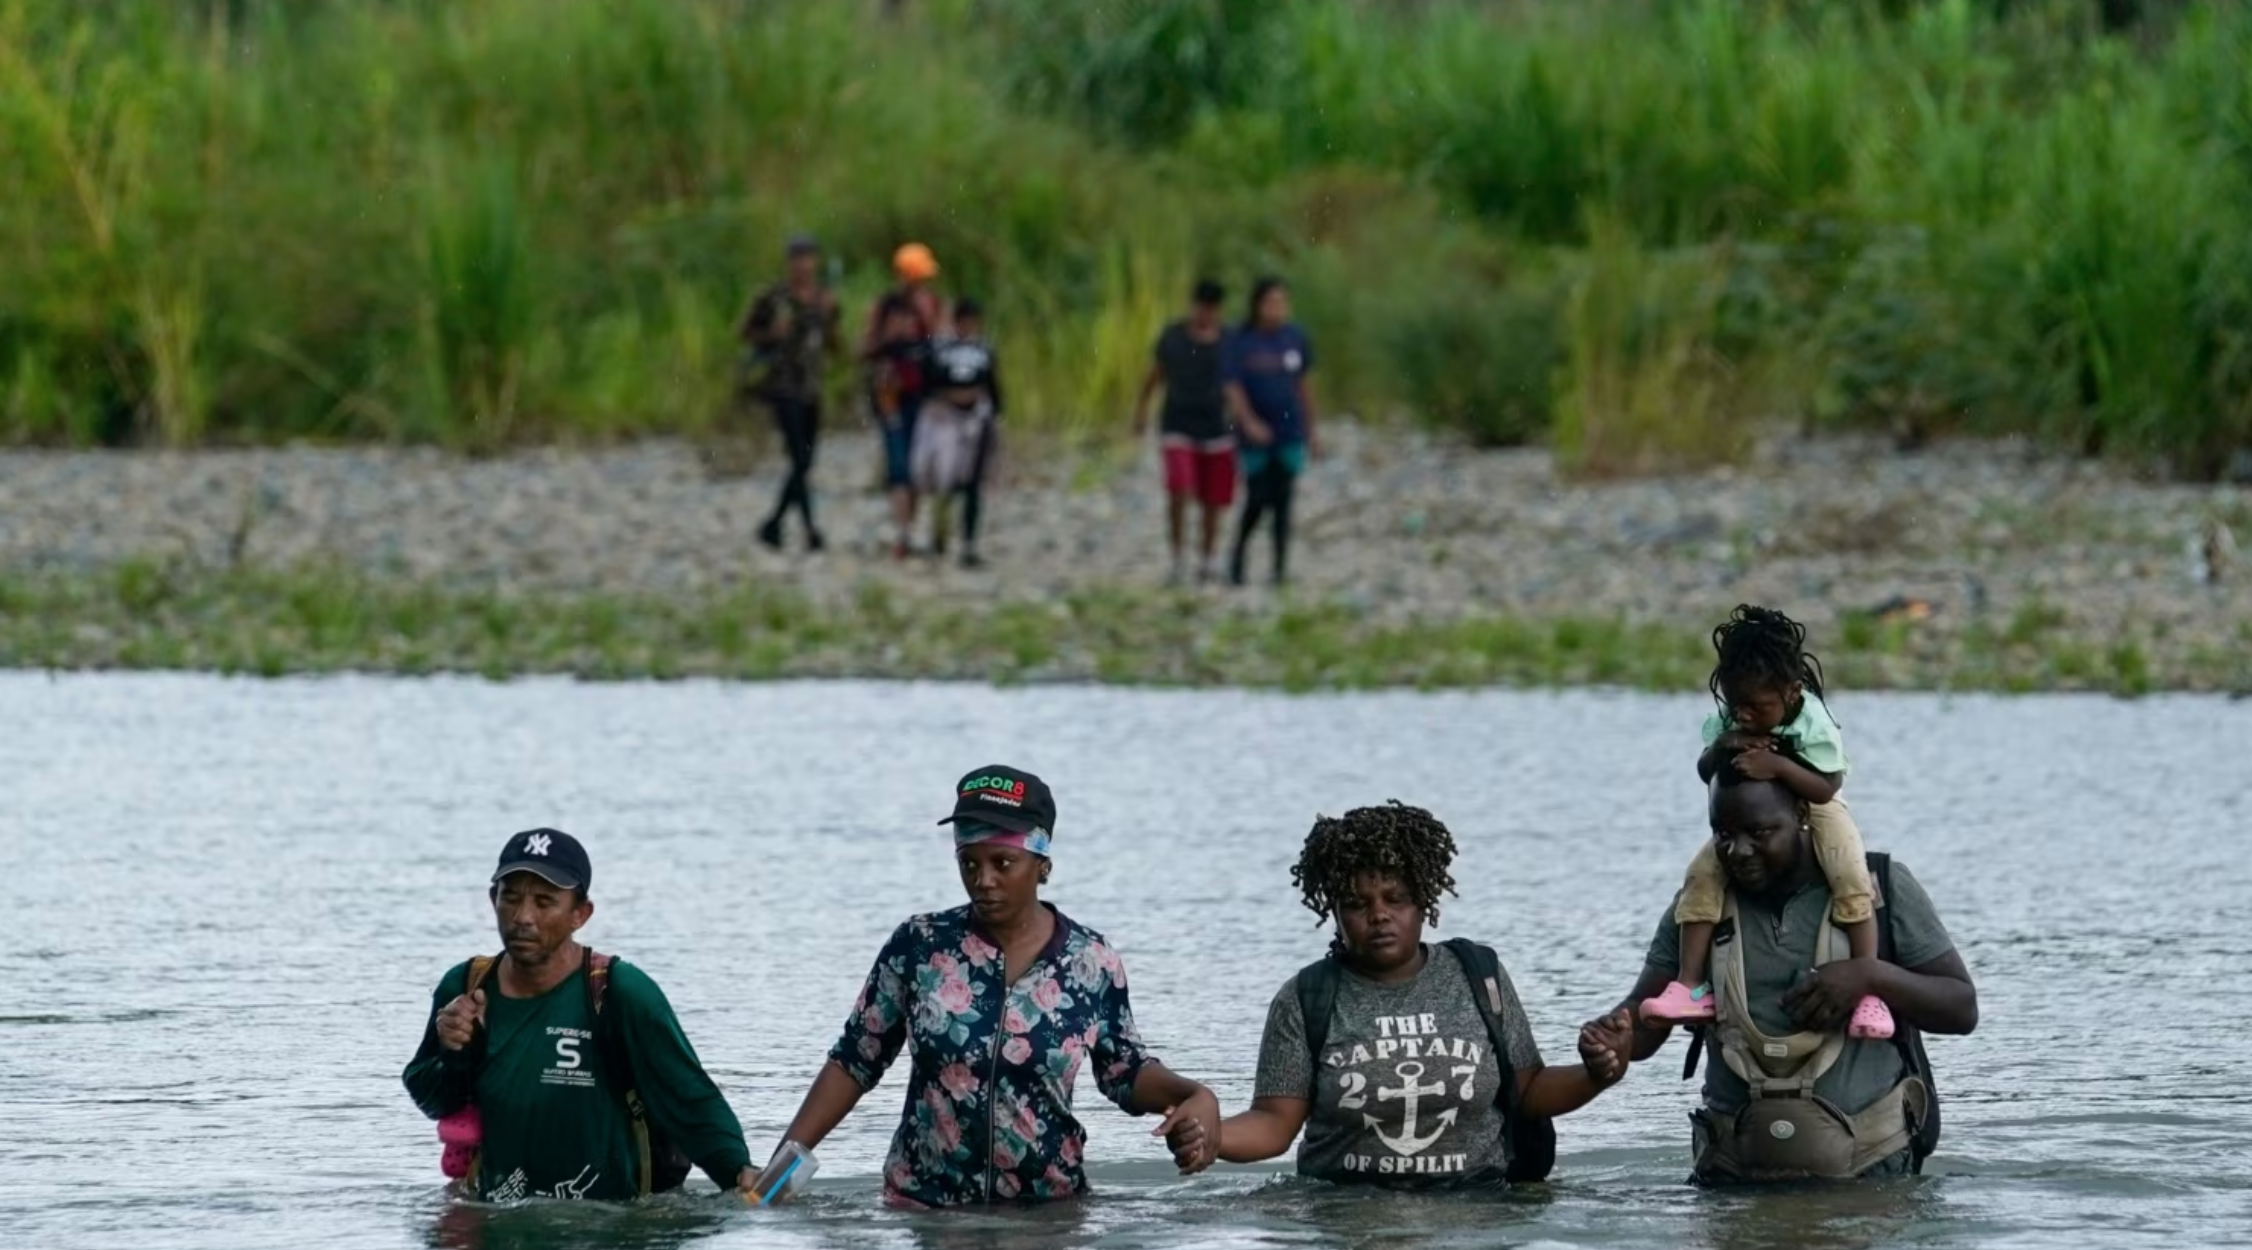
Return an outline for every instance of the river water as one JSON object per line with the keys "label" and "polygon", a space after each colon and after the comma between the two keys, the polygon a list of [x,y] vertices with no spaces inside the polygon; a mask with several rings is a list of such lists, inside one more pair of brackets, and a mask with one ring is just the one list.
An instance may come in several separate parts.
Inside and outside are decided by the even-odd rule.
{"label": "river water", "polygon": [[1562,1129],[1556,1182],[1507,1197],[1392,1197],[1309,1186],[1272,1165],[1177,1178],[1158,1144],[1081,1082],[1097,1197],[1064,1210],[905,1216],[876,1206],[877,1173],[898,1099],[897,1072],[826,1145],[814,1191],[793,1209],[749,1212],[708,1189],[637,1208],[459,1206],[442,1198],[434,1136],[397,1085],[442,969],[494,944],[483,881],[508,832],[547,823],[581,835],[597,868],[591,944],[632,957],[659,978],[763,1157],[819,1064],[878,944],[902,916],[959,902],[939,818],[960,772],[1001,759],[1045,774],[1061,806],[1052,900],[1123,950],[1145,1035],[1170,1065],[1212,1083],[1230,1111],[1247,1101],[1265,1006],[1279,983],[1324,947],[1287,874],[1313,814],[1398,797],[1447,818],[1462,847],[1444,928],[1500,947],[1551,1062],[1570,1062],[1575,1023],[1619,999],[1702,827],[1692,760],[1702,700],[1599,693],[1290,696],[877,684],[663,685],[2,674],[0,896],[8,996],[0,1021],[0,1245],[28,1247],[757,1247],[2178,1246],[2252,1241],[2252,1011],[2248,1013],[2252,703],[1846,695],[1838,702],[1858,764],[1850,792],[1871,846],[1893,851],[1925,881],[1979,983],[1984,1021],[1975,1037],[1934,1041],[1949,1136],[1920,1182],[1726,1195],[1689,1189],[1679,1041]]}

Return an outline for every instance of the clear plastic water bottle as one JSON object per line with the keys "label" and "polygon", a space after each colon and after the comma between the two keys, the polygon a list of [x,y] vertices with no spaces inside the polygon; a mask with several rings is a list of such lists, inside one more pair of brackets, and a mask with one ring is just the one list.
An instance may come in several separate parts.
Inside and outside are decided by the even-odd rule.
{"label": "clear plastic water bottle", "polygon": [[771,1206],[779,1204],[812,1179],[818,1169],[818,1161],[811,1151],[793,1141],[784,1141],[754,1182],[751,1199],[756,1205]]}

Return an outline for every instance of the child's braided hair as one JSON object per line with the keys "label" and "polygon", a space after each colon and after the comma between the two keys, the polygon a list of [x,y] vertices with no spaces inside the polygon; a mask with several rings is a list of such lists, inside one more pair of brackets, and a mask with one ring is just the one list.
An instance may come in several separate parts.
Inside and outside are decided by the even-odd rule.
{"label": "child's braided hair", "polygon": [[1804,650],[1805,626],[1777,610],[1751,605],[1739,605],[1725,622],[1714,629],[1712,639],[1718,659],[1707,686],[1715,700],[1725,709],[1724,685],[1777,691],[1799,682],[1818,697],[1824,697],[1823,671],[1818,657]]}

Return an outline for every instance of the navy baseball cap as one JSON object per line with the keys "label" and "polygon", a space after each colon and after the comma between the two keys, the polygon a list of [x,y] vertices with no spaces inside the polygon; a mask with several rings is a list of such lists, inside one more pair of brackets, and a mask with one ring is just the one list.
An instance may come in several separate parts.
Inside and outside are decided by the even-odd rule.
{"label": "navy baseball cap", "polygon": [[497,867],[491,879],[496,884],[516,872],[529,872],[560,888],[584,890],[591,885],[591,865],[587,854],[577,838],[559,830],[543,827],[513,835],[501,851]]}
{"label": "navy baseball cap", "polygon": [[958,784],[954,812],[937,823],[944,825],[967,819],[1023,834],[1053,835],[1057,808],[1047,784],[1031,773],[1001,765],[990,765],[968,773]]}

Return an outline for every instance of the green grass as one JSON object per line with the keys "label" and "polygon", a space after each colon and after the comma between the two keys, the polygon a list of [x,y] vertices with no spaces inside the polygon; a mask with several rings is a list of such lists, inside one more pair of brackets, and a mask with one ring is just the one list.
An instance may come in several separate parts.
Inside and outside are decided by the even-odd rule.
{"label": "green grass", "polygon": [[2185,474],[2216,474],[2252,428],[2252,5],[2161,7],[2133,40],[2098,33],[2088,0],[1813,3],[1809,0],[1362,0],[916,1],[904,23],[879,22],[873,0],[231,0],[214,4],[0,0],[0,156],[15,193],[0,199],[0,442],[382,439],[463,447],[708,431],[728,412],[733,317],[791,229],[814,229],[833,245],[854,313],[883,285],[882,258],[907,236],[936,247],[953,290],[985,297],[1013,376],[1017,422],[1092,443],[1117,434],[1153,332],[1194,274],[1289,273],[1320,348],[1326,396],[1373,417],[1407,409],[1492,444],[1551,438],[1586,472],[1634,472],[1736,455],[1763,422],[1847,421],[1929,433],[2025,430],[2071,448],[2165,458]]}
{"label": "green grass", "polygon": [[[1710,661],[1703,633],[1691,623],[1485,616],[1389,622],[1341,605],[1292,601],[1270,609],[1167,592],[1111,589],[1040,601],[912,603],[871,582],[850,605],[825,609],[786,589],[743,587],[688,596],[546,593],[410,584],[328,567],[223,570],[139,561],[99,572],[29,574],[0,580],[0,667],[51,669],[185,669],[261,676],[348,671],[467,674],[491,678],[560,673],[590,679],[873,677],[1016,683],[1057,681],[1301,691],[1406,688],[1605,686],[1680,691],[1701,689]],[[2252,647],[2193,646],[2129,621],[2104,638],[2086,637],[2031,609],[2003,630],[1975,626],[1950,635],[1848,621],[1824,659],[1841,689],[2092,690],[2131,695],[2170,689],[2252,691]]]}

